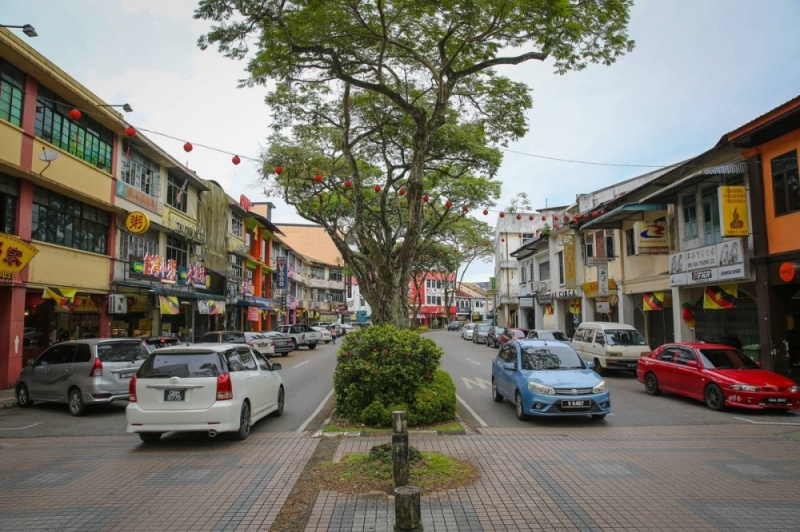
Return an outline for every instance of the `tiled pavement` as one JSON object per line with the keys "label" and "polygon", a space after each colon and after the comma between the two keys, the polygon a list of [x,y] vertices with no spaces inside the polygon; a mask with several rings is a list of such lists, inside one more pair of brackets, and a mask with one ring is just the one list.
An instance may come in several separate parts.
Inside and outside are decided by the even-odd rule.
{"label": "tiled pavement", "polygon": [[[475,462],[481,471],[480,481],[465,488],[422,496],[423,523],[426,531],[552,530],[788,530],[800,531],[800,442],[786,436],[800,431],[800,427],[756,425],[615,428],[595,425],[567,428],[529,425],[511,429],[484,429],[481,435],[451,436],[412,435],[411,444],[423,451],[436,451]],[[268,530],[318,441],[306,435],[261,433],[241,443],[223,440],[169,438],[157,447],[142,447],[135,438],[49,438],[0,440],[0,530],[120,530]],[[384,494],[346,495],[324,490],[316,499],[306,531],[393,530],[393,500]],[[351,437],[340,441],[335,458],[364,451],[388,438]]]}

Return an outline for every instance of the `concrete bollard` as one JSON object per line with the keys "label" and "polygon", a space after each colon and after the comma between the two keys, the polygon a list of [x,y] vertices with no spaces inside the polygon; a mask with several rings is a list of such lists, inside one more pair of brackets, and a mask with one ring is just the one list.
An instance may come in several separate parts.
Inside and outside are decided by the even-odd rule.
{"label": "concrete bollard", "polygon": [[407,485],[409,480],[409,442],[407,430],[406,412],[402,411],[394,411],[392,414],[392,424],[393,428],[392,441],[393,484],[394,488],[402,487]]}
{"label": "concrete bollard", "polygon": [[409,531],[418,532],[424,531],[421,517],[420,488],[413,486],[403,486],[394,489],[395,501],[395,532],[405,532]]}

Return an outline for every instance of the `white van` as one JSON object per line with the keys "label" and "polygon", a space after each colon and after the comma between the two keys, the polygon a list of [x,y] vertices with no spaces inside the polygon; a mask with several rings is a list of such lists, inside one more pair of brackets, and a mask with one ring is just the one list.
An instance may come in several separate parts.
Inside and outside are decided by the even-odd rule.
{"label": "white van", "polygon": [[648,354],[652,351],[643,336],[632,326],[622,323],[598,322],[582,322],[576,331],[571,342],[572,347],[577,350],[585,361],[594,361],[595,369],[602,375],[608,370],[621,370],[636,371],[639,358]]}

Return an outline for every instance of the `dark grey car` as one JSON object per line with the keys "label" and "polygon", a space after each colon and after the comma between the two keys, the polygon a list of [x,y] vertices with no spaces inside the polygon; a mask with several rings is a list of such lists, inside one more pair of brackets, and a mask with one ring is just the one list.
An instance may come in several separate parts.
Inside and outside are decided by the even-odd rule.
{"label": "dark grey car", "polygon": [[58,343],[50,347],[35,359],[31,359],[21,372],[15,385],[15,392],[18,406],[26,408],[38,401],[67,403],[71,414],[75,416],[84,415],[88,405],[128,399],[130,380],[150,352],[142,339],[130,338],[106,338],[69,341]]}

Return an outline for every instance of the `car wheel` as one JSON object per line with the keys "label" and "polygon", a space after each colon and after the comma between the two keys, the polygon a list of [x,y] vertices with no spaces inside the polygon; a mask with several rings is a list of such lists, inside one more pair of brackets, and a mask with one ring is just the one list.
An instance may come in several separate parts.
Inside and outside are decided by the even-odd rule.
{"label": "car wheel", "polygon": [[277,410],[269,414],[273,417],[279,417],[283,415],[285,400],[285,393],[284,388],[282,385],[279,389],[277,405]]}
{"label": "car wheel", "polygon": [[163,433],[157,432],[140,432],[138,434],[141,441],[146,444],[152,444],[157,443],[160,439]]}
{"label": "car wheel", "polygon": [[315,344],[310,344],[307,346],[309,350],[311,350],[316,349],[317,345],[317,344],[313,343]]}
{"label": "car wheel", "polygon": [[292,341],[293,346],[293,350],[297,350],[298,348],[298,344],[296,340],[296,339],[293,338]]}
{"label": "car wheel", "polygon": [[656,396],[661,394],[657,378],[654,373],[651,372],[646,374],[645,381],[645,390],[649,395]]}
{"label": "car wheel", "polygon": [[600,363],[599,359],[595,357],[594,361],[595,365],[594,370],[601,376],[606,376],[607,374],[607,370]]}
{"label": "car wheel", "polygon": [[524,411],[523,403],[521,395],[519,391],[517,391],[515,397],[515,406],[516,414],[518,419],[524,421],[528,419],[529,417]]}
{"label": "car wheel", "polygon": [[25,384],[20,384],[17,388],[16,392],[16,396],[17,404],[20,408],[27,408],[33,405],[33,402],[30,398],[29,392]]}
{"label": "car wheel", "polygon": [[606,414],[592,414],[591,417],[595,420],[603,420],[606,416]]}
{"label": "car wheel", "polygon": [[704,396],[706,406],[712,410],[719,411],[723,409],[725,401],[723,392],[719,386],[712,383],[706,387]]}
{"label": "car wheel", "polygon": [[68,393],[68,405],[70,413],[74,416],[81,416],[85,414],[86,410],[86,406],[82,398],[82,392],[77,388],[71,388]]}
{"label": "car wheel", "polygon": [[503,402],[504,398],[501,394],[498,393],[496,382],[494,378],[492,380],[492,397],[495,402]]}
{"label": "car wheel", "polygon": [[238,430],[235,434],[236,439],[240,441],[246,440],[250,433],[250,406],[248,401],[244,401],[241,411],[240,416],[240,425]]}
{"label": "car wheel", "polygon": [[280,355],[283,357],[285,357],[289,355],[289,352],[284,352]]}

